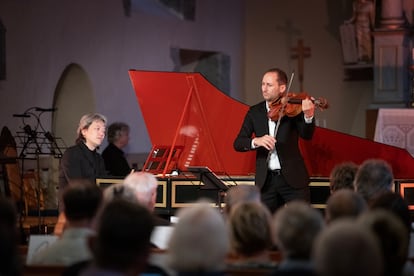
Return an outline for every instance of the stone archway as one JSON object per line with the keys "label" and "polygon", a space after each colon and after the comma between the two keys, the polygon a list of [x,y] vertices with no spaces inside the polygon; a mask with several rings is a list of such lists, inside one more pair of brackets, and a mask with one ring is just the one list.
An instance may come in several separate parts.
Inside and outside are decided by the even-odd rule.
{"label": "stone archway", "polygon": [[[54,106],[57,110],[53,113],[52,124],[52,132],[56,138],[56,143],[63,154],[67,147],[74,145],[77,136],[76,133],[79,121],[83,114],[95,112],[95,99],[91,82],[88,75],[80,65],[74,64],[70,64],[64,70],[60,78],[54,94]],[[59,167],[60,159],[52,157],[49,160],[47,176],[44,177],[48,182],[45,200],[47,208],[57,208],[58,203],[57,194],[59,175]]]}
{"label": "stone archway", "polygon": [[76,64],[69,64],[62,74],[55,91],[54,98],[54,107],[58,108],[54,114],[52,122],[52,129],[56,137],[61,137],[67,146],[70,146],[74,144],[76,137],[76,132],[80,117],[87,113],[95,112],[95,100],[92,86],[89,77],[82,67]]}

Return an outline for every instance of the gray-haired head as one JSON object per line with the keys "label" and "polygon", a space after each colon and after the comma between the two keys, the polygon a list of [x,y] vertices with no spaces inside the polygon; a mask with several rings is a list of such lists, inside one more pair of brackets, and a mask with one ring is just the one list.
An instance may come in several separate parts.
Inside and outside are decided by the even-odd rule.
{"label": "gray-haired head", "polygon": [[297,200],[295,200],[288,203],[285,207],[280,209],[274,214],[272,223],[273,227],[273,234],[274,240],[277,246],[283,253],[286,258],[299,260],[309,260],[314,241],[317,235],[321,232],[324,227],[324,220],[321,213],[306,202]]}
{"label": "gray-haired head", "polygon": [[145,206],[152,211],[155,207],[156,198],[157,192],[158,182],[156,178],[153,174],[146,172],[135,172],[128,175],[124,180],[123,185],[134,190],[137,198],[140,203]]}
{"label": "gray-haired head", "polygon": [[130,128],[126,123],[120,122],[114,122],[108,126],[107,135],[107,139],[109,143],[114,143],[118,140],[122,133],[123,132],[129,132]]}
{"label": "gray-haired head", "polygon": [[376,196],[384,192],[391,191],[393,187],[393,174],[391,166],[384,160],[378,159],[368,159],[362,163],[358,169],[357,173],[355,177],[354,186],[356,191],[362,195],[368,202]]}
{"label": "gray-haired head", "polygon": [[168,245],[168,249],[169,253],[166,260],[169,266],[176,271],[183,272],[194,273],[201,276],[204,272],[206,276],[210,271],[219,271],[225,267],[225,259],[228,253],[229,247],[229,237],[224,219],[218,210],[210,205],[212,204],[202,199],[198,201],[192,206],[180,209],[177,214],[179,219],[170,238]]}
{"label": "gray-haired head", "polygon": [[133,188],[125,186],[124,184],[114,184],[104,189],[103,195],[105,204],[106,203],[116,199],[121,199],[132,202],[137,203],[139,203],[135,194],[135,190]]}

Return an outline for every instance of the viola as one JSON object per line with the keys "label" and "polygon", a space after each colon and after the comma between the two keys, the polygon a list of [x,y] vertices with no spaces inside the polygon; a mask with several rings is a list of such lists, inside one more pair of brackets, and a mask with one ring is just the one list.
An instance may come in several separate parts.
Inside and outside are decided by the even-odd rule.
{"label": "viola", "polygon": [[271,120],[276,121],[280,118],[284,116],[293,117],[301,113],[302,111],[302,100],[309,98],[315,105],[315,106],[321,110],[328,108],[328,101],[324,98],[315,98],[310,96],[305,92],[296,94],[294,93],[288,93],[278,98],[270,104],[270,109],[268,113],[268,116]]}

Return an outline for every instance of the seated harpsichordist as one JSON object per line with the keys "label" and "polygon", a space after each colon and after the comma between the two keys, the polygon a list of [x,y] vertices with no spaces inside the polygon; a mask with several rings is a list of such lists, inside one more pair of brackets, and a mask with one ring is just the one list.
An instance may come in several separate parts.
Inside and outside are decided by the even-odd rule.
{"label": "seated harpsichordist", "polygon": [[81,117],[77,131],[77,135],[76,144],[70,147],[64,152],[59,169],[59,218],[54,231],[56,235],[61,235],[65,222],[65,218],[63,212],[64,208],[62,199],[62,195],[72,180],[87,180],[95,182],[96,178],[105,177],[107,176],[104,161],[101,155],[97,152],[97,148],[101,145],[105,137],[107,120],[106,117],[98,113],[91,113]]}

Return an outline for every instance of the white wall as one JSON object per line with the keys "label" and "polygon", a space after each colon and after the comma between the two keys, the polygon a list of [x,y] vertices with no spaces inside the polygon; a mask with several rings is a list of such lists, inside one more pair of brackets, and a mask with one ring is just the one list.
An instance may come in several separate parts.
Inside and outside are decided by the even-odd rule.
{"label": "white wall", "polygon": [[[297,61],[290,58],[290,48],[301,38],[311,49],[311,57],[305,60],[304,88],[310,95],[329,99],[330,109],[316,114],[322,126],[324,121],[328,128],[363,137],[365,136],[365,112],[371,105],[373,94],[373,81],[344,81],[344,71],[338,25],[350,17],[350,0],[314,0],[310,1],[292,0],[197,0],[196,20],[192,22],[156,16],[135,11],[127,18],[123,13],[122,0],[0,0],[0,17],[7,30],[7,81],[0,81],[0,126],[7,125],[14,132],[21,121],[12,117],[12,113],[21,113],[30,106],[51,107],[57,83],[65,67],[72,63],[80,64],[89,76],[95,95],[97,111],[107,115],[110,121],[124,121],[131,125],[131,142],[126,151],[130,153],[148,152],[151,145],[128,75],[128,69],[158,70],[171,71],[174,65],[170,55],[170,47],[223,52],[231,57],[231,96],[247,104],[254,104],[261,99],[260,84],[263,71],[276,65],[290,73],[293,69],[297,70]],[[403,0],[410,21],[412,16],[413,0]],[[279,30],[289,22],[296,31],[285,34]],[[299,83],[296,77],[292,87],[293,93],[298,91]],[[50,118],[45,114],[45,126],[51,126]]]}
{"label": "white wall", "polygon": [[[291,59],[291,47],[296,47],[298,39],[302,39],[305,46],[311,48],[311,56],[304,61],[304,90],[312,96],[326,98],[330,104],[330,108],[322,112],[317,111],[316,116],[321,126],[364,137],[365,133],[365,111],[372,97],[373,81],[345,82],[341,45],[339,39],[339,25],[351,15],[346,15],[346,8],[341,1],[330,2],[333,7],[328,6],[328,1],[322,0],[302,1],[298,0],[284,1],[273,1],[259,0],[254,2],[249,1],[246,9],[248,25],[246,35],[246,64],[245,71],[247,81],[245,98],[251,103],[256,102],[262,99],[260,88],[261,78],[264,70],[273,67],[278,67],[286,71],[288,75],[294,70],[295,76],[292,86],[291,92],[300,92],[297,59]],[[284,33],[280,28],[286,26],[289,21],[293,31]],[[332,18],[342,15],[344,18]],[[335,11],[336,15],[331,13]]]}
{"label": "white wall", "polygon": [[[126,17],[123,12],[122,1],[107,0],[3,0],[0,3],[0,18],[7,29],[6,40],[7,80],[0,82],[0,126],[8,126],[13,134],[21,124],[20,120],[11,116],[16,113],[22,113],[31,106],[52,107],[54,92],[59,79],[66,66],[72,63],[80,65],[89,76],[95,93],[96,111],[106,115],[110,121],[126,121],[131,127],[131,140],[126,152],[132,153],[149,152],[151,145],[128,74],[128,69],[171,71],[174,65],[170,55],[170,47],[221,52],[231,57],[231,96],[237,97],[241,89],[243,17],[243,6],[239,0],[219,0],[197,1],[196,21],[182,21],[178,19],[159,17],[132,10],[131,17]],[[51,114],[44,114],[42,121],[46,128],[51,129]]]}

